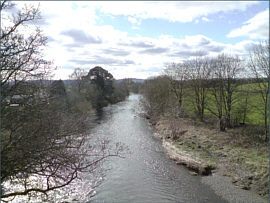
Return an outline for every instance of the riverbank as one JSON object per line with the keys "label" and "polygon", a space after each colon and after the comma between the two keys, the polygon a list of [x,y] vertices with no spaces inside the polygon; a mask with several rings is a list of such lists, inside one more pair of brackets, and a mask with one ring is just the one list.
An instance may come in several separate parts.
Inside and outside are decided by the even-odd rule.
{"label": "riverbank", "polygon": [[[174,121],[172,131],[172,122],[167,118],[162,118],[155,122],[157,132],[157,136],[163,139],[163,146],[167,152],[168,156],[178,164],[183,165],[192,170],[190,174],[195,175],[199,174],[204,175],[212,174],[212,176],[208,176],[202,179],[205,183],[210,185],[218,193],[228,199],[229,202],[269,202],[269,148],[267,143],[259,142],[248,133],[250,131],[248,126],[242,126],[233,129],[229,129],[225,132],[221,132],[202,123],[185,119]],[[178,133],[179,139],[172,139],[174,133]]]}

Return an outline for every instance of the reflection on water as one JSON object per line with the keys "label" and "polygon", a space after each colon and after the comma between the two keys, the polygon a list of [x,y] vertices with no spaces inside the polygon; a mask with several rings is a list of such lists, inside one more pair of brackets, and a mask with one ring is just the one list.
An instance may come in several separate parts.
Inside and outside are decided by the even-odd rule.
{"label": "reflection on water", "polygon": [[154,136],[154,129],[148,124],[146,120],[138,116],[138,110],[136,103],[139,97],[138,95],[131,95],[126,101],[115,105],[104,108],[101,117],[100,124],[95,127],[92,132],[95,136],[102,137],[107,137],[113,142],[119,141],[128,145],[132,153],[126,155],[125,159],[116,158],[110,159],[102,166],[105,168],[113,168],[105,172],[105,176],[101,185],[96,188],[96,195],[88,202],[222,202],[226,202],[216,196],[215,193],[204,185],[200,183],[200,177],[191,176],[185,168],[177,165],[172,161],[168,159],[159,139]]}
{"label": "reflection on water", "polygon": [[[110,106],[103,108],[95,121],[95,126],[90,131],[91,137],[95,139],[98,138],[105,138],[109,139],[111,143],[121,142],[128,146],[132,153],[127,153],[124,158],[111,157],[104,163],[97,173],[93,174],[81,174],[81,179],[77,179],[67,188],[59,190],[54,192],[54,198],[51,202],[226,202],[219,198],[214,192],[200,182],[200,177],[196,176],[191,176],[185,168],[177,165],[172,161],[168,159],[164,150],[163,151],[161,140],[154,136],[154,129],[148,124],[146,120],[138,116],[138,108],[136,104],[140,96],[132,94],[126,101]],[[90,145],[96,141],[89,139]]]}

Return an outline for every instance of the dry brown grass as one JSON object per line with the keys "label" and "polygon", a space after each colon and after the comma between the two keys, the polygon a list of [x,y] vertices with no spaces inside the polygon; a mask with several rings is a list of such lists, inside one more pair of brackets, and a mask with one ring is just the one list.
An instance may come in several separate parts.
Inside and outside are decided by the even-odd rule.
{"label": "dry brown grass", "polygon": [[[226,166],[227,171],[224,175],[230,176],[233,183],[244,189],[250,189],[267,198],[269,198],[269,148],[268,143],[265,143],[262,136],[260,136],[260,129],[256,128],[253,126],[240,126],[236,128],[228,129],[224,132],[218,131],[213,125],[209,125],[189,119],[179,119],[171,121],[169,118],[162,118],[157,122],[156,126],[163,138],[173,144],[174,148],[170,146],[167,150],[171,150],[170,154],[174,153],[173,158],[190,167],[196,166],[199,169],[207,166],[202,166],[202,163],[206,163],[212,166]],[[194,158],[194,160],[189,159],[182,158],[185,156]],[[196,162],[196,160],[202,160],[202,162]]]}

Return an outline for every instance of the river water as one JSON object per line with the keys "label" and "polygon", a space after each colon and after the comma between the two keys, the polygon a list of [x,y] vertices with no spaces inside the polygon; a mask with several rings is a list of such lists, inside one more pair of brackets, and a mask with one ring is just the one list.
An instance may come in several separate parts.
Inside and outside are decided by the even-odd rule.
{"label": "river water", "polygon": [[110,170],[105,171],[102,177],[99,186],[95,188],[94,195],[88,202],[227,202],[218,196],[207,186],[201,183],[201,177],[197,176],[191,176],[188,170],[182,166],[177,165],[167,157],[162,145],[162,141],[155,136],[153,127],[144,119],[138,116],[138,108],[137,103],[140,95],[132,94],[128,99],[123,102],[104,108],[98,118],[98,123],[91,131],[93,137],[107,137],[112,143],[117,142],[121,142],[128,146],[131,152],[125,155],[125,158],[111,158],[102,166],[105,168],[110,168]]}
{"label": "river water", "polygon": [[[97,172],[92,174],[88,173],[84,173],[80,174],[80,178],[75,180],[68,186],[51,192],[48,199],[40,200],[40,196],[32,197],[30,201],[24,196],[20,196],[11,201],[13,203],[22,202],[31,202],[35,203],[40,202],[60,203],[75,202],[181,202],[227,202],[215,193],[219,194],[231,202],[265,202],[258,198],[252,198],[254,194],[244,193],[238,188],[232,187],[229,182],[221,185],[216,180],[220,177],[218,176],[210,182],[205,180],[212,177],[203,178],[200,176],[192,176],[187,169],[182,166],[176,165],[174,161],[170,160],[167,156],[162,146],[162,141],[156,137],[154,128],[143,118],[139,116],[138,103],[139,95],[132,94],[129,98],[120,103],[103,108],[99,115],[90,122],[89,139],[86,144],[93,146],[97,143],[97,138],[101,139],[106,138],[113,144],[120,142],[127,146],[130,153],[126,153],[124,158],[114,157],[110,157],[99,167]],[[11,188],[15,187],[16,191],[17,184],[14,182],[12,187],[8,184],[4,184],[4,188]],[[36,183],[41,181],[35,177],[30,177],[29,181]],[[216,193],[211,188],[214,184]]]}
{"label": "river water", "polygon": [[[96,143],[96,138],[105,138],[109,140],[111,144],[119,142],[129,147],[129,153],[125,153],[125,158],[114,157],[110,157],[99,167],[97,172],[93,174],[85,173],[81,174],[81,178],[74,181],[68,186],[55,191],[51,191],[50,200],[45,199],[41,201],[39,196],[33,197],[30,202],[57,202],[61,203],[72,202],[164,202],[227,202],[220,197],[208,186],[203,184],[200,176],[192,176],[187,169],[182,166],[177,165],[171,160],[167,156],[162,146],[162,141],[155,136],[155,130],[145,119],[140,117],[137,103],[140,95],[132,94],[129,98],[122,102],[104,108],[91,124],[88,144],[94,145]],[[26,196],[20,196],[10,202],[29,202]],[[40,182],[34,177],[30,177],[30,181],[35,182]],[[7,184],[5,188],[11,187]]]}

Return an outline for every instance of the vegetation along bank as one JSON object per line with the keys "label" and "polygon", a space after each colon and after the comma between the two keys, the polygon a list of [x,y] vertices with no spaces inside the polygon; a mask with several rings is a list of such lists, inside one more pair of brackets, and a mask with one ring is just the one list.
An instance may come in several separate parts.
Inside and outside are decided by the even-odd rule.
{"label": "vegetation along bank", "polygon": [[158,130],[157,135],[163,139],[163,145],[171,159],[175,160],[177,164],[183,165],[191,169],[193,175],[199,174],[206,175],[222,171],[223,176],[228,176],[233,184],[245,190],[251,190],[269,200],[269,83],[269,40],[250,50],[250,57],[244,60],[235,55],[231,55],[223,53],[215,57],[207,57],[199,52],[194,58],[177,64],[173,63],[165,69],[161,75],[146,80],[143,89],[143,96],[140,101],[140,106],[144,109],[145,115]]}
{"label": "vegetation along bank", "polygon": [[[39,27],[33,26],[29,27],[30,23],[42,18],[38,7],[25,5],[23,9],[16,11],[9,19],[9,23],[1,27],[1,201],[6,202],[12,201],[17,202],[58,202],[54,198],[58,196],[61,188],[65,188],[66,195],[70,189],[69,185],[79,179],[84,172],[94,174],[100,167],[101,162],[110,156],[119,157],[125,149],[121,144],[112,144],[107,140],[93,143],[89,134],[90,125],[95,113],[105,106],[124,100],[129,94],[128,86],[125,80],[119,82],[114,79],[113,75],[101,67],[97,66],[88,71],[78,68],[70,75],[70,80],[52,80],[55,67],[52,61],[44,60],[43,49],[47,42],[47,38]],[[4,0],[1,4],[1,11],[18,8],[13,2]],[[24,33],[26,24],[29,35]]]}

